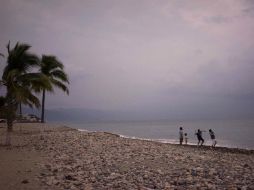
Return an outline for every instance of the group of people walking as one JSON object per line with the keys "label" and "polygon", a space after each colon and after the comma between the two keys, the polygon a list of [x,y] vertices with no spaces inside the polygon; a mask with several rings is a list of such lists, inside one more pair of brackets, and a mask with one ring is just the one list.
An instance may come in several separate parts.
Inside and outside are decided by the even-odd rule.
{"label": "group of people walking", "polygon": [[[180,145],[184,144],[182,143],[185,142],[185,144],[188,144],[188,138],[187,133],[185,133],[184,134],[183,129],[181,126],[179,132],[179,137]],[[197,145],[200,146],[202,146],[204,142],[203,135],[202,137],[202,132],[206,132],[207,131],[203,131],[199,129],[195,132],[195,134],[197,137],[198,141]],[[217,142],[215,138],[215,134],[213,130],[211,129],[209,129],[209,134],[212,141],[212,145],[210,146],[215,147],[217,143]]]}

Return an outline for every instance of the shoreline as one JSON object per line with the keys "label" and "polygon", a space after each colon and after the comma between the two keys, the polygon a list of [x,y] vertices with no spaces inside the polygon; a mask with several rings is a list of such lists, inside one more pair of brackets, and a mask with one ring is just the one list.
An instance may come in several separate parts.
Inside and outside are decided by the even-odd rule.
{"label": "shoreline", "polygon": [[[81,132],[94,133],[102,133],[114,135],[118,136],[122,138],[124,138],[136,140],[156,142],[158,143],[174,145],[179,145],[180,147],[179,143],[176,143],[177,142],[179,142],[175,139],[153,139],[145,138],[133,137],[120,134],[110,133],[112,132],[98,131],[91,131],[84,129],[79,129],[73,128]],[[242,152],[247,152],[254,153],[254,147],[253,149],[247,148],[242,148],[226,146],[217,145],[214,149],[213,147],[214,150],[229,150],[233,152],[235,151]],[[192,147],[205,148],[209,149],[213,148],[209,145],[204,145],[200,147],[193,143],[189,143],[187,144],[188,145],[184,144],[180,146],[188,146]],[[69,127],[71,128],[73,127]],[[175,143],[174,142],[175,140]]]}
{"label": "shoreline", "polygon": [[[254,173],[253,175],[254,155],[254,151],[216,147],[214,150],[209,147],[199,147],[191,145],[179,145],[145,140],[125,138],[119,135],[107,132],[81,132],[74,128],[63,125],[41,124],[15,124],[12,136],[12,147],[0,146],[0,180],[0,189],[12,190],[21,189],[46,189],[69,189],[73,190],[84,189],[88,190],[99,189],[103,190],[110,189],[135,189],[139,190],[158,189],[180,189],[178,190],[189,189],[197,190],[204,189],[253,189]],[[5,128],[0,126],[0,142],[2,143],[5,137]]]}

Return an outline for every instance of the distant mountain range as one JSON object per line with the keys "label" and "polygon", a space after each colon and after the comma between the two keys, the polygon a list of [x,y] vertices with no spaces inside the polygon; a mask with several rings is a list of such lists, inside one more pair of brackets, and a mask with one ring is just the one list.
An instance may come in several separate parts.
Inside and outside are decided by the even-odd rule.
{"label": "distant mountain range", "polygon": [[[148,111],[144,112],[132,111],[106,111],[89,109],[75,108],[60,108],[56,109],[50,109],[46,110],[45,115],[46,121],[51,122],[73,122],[77,123],[81,122],[106,121],[144,121],[167,120],[173,121],[196,120],[202,120],[225,119],[253,119],[253,113],[247,114],[241,114],[240,112],[230,113],[223,111],[217,113],[213,112],[192,112],[187,110],[181,112],[177,111],[166,111],[156,112]],[[23,108],[23,114],[34,114],[40,117],[40,110],[27,108]]]}
{"label": "distant mountain range", "polygon": [[[58,121],[67,122],[65,121],[72,122],[81,122],[88,121],[86,122],[99,121],[113,121],[134,120],[141,120],[146,118],[146,116],[142,114],[138,114],[138,115],[132,112],[114,111],[105,111],[89,109],[71,108],[60,108],[56,109],[49,109],[45,111],[45,115],[46,121],[51,121],[55,122]],[[40,111],[35,109],[25,108],[23,110],[23,114],[27,114],[32,113],[38,116],[40,116]]]}

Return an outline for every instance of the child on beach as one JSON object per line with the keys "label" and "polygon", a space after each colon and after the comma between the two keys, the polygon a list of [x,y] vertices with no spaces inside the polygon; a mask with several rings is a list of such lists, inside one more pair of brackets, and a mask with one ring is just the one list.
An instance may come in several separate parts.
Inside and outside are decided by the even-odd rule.
{"label": "child on beach", "polygon": [[187,133],[185,133],[184,136],[185,143],[187,146],[188,140]]}
{"label": "child on beach", "polygon": [[212,147],[216,147],[214,146],[217,144],[217,140],[216,142],[214,131],[213,133],[212,129],[209,129],[209,133],[212,141]]}
{"label": "child on beach", "polygon": [[179,132],[179,137],[180,145],[182,145],[183,141],[183,128],[181,126]]}

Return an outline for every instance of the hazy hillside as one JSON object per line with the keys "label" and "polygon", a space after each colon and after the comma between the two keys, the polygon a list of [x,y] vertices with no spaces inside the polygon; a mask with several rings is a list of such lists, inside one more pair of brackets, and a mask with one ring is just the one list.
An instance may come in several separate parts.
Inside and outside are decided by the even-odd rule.
{"label": "hazy hillside", "polygon": [[[248,115],[242,115],[241,110],[237,110],[233,113],[228,113],[223,110],[218,111],[216,110],[212,110],[209,112],[199,112],[194,110],[190,110],[174,111],[170,111],[158,112],[151,110],[145,112],[131,111],[133,112],[127,111],[106,111],[87,109],[72,108],[66,109],[60,108],[58,109],[52,109],[46,110],[46,116],[45,114],[46,121],[50,121],[55,122],[59,121],[64,122],[68,121],[69,122],[80,122],[103,121],[116,121],[133,120],[131,121],[140,120],[172,120],[176,121],[193,120],[202,120],[225,119],[249,119],[253,118],[253,114],[251,113]],[[26,114],[33,113],[40,117],[40,111],[35,109],[33,110],[29,108],[23,108],[23,113]]]}

